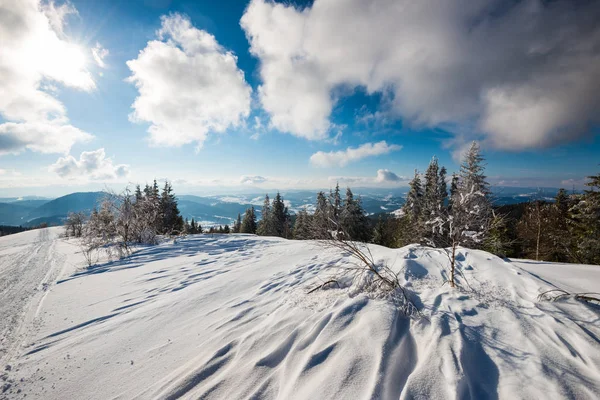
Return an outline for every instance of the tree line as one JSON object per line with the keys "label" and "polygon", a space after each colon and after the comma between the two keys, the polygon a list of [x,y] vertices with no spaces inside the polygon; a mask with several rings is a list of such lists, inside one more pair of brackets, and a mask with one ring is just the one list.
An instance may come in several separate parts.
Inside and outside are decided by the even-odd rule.
{"label": "tree line", "polygon": [[343,197],[339,185],[328,193],[321,191],[317,194],[313,214],[305,207],[293,216],[279,191],[272,200],[266,193],[262,208],[258,211],[252,205],[230,225],[215,226],[205,229],[193,219],[183,221],[171,184],[167,181],[161,191],[156,181],[142,189],[138,184],[133,194],[127,189],[121,194],[109,194],[88,217],[81,213],[70,214],[65,225],[69,236],[83,236],[89,248],[100,248],[111,242],[118,243],[121,252],[127,253],[131,244],[156,244],[158,235],[169,235],[206,233],[245,233],[302,240],[341,238],[361,242],[369,242],[393,248],[415,243],[447,249],[452,264],[457,246],[486,250],[500,256],[533,258],[538,260],[587,263],[600,263],[600,175],[592,176],[587,184],[591,189],[579,194],[569,194],[561,188],[553,202],[539,200],[524,204],[494,207],[489,186],[485,174],[485,160],[475,141],[464,156],[459,171],[448,178],[446,169],[433,157],[423,175],[416,169],[399,216],[380,216],[376,223],[367,216],[360,197],[347,188]]}

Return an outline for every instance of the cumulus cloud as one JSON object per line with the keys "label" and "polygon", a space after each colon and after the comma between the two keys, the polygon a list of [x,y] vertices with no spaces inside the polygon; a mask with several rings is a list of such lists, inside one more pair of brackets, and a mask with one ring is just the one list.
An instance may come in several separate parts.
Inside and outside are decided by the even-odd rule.
{"label": "cumulus cloud", "polygon": [[105,65],[104,58],[109,55],[109,50],[104,48],[98,43],[96,43],[96,44],[91,50],[94,60],[98,66],[102,68],[106,68],[106,63]]}
{"label": "cumulus cloud", "polygon": [[151,145],[178,146],[194,142],[201,147],[209,132],[224,132],[227,128],[237,126],[248,117],[250,110],[251,88],[245,81],[244,74],[237,66],[237,57],[218,43],[213,35],[194,27],[189,18],[179,14],[161,17],[161,27],[157,32],[157,40],[150,40],[135,60],[126,61],[132,75],[127,79],[137,87],[139,94],[132,106],[134,110],[130,117],[130,121],[151,123],[149,129]]}
{"label": "cumulus cloud", "polygon": [[0,153],[17,153],[27,149],[44,152],[67,152],[75,142],[90,139],[91,135],[69,124],[64,105],[54,95],[57,89],[51,82],[86,91],[94,90],[96,85],[85,65],[85,55],[80,47],[70,42],[63,32],[65,17],[77,11],[68,3],[57,7],[53,2],[42,4],[36,0],[5,0],[0,5],[0,94],[0,115],[6,122],[0,124]]}
{"label": "cumulus cloud", "polygon": [[375,181],[379,183],[388,182],[398,182],[402,180],[406,180],[406,178],[405,177],[401,177],[397,175],[393,172],[387,169],[379,169],[377,172],[377,177],[376,175]]}
{"label": "cumulus cloud", "polygon": [[57,162],[50,166],[50,171],[57,173],[60,177],[70,179],[83,177],[84,178],[94,180],[109,180],[128,177],[129,173],[129,165],[124,164],[114,165],[112,159],[106,157],[104,147],[94,151],[88,151],[82,152],[78,160],[74,157],[70,155],[58,159]]}
{"label": "cumulus cloud", "polygon": [[280,130],[311,139],[323,138],[328,130],[337,87],[364,87],[368,93],[390,93],[390,113],[415,127],[470,127],[470,136],[481,136],[485,144],[496,148],[514,150],[549,146],[575,139],[587,131],[590,124],[599,122],[600,106],[600,2],[586,2],[528,0],[508,3],[501,0],[472,1],[468,0],[353,0],[339,1],[315,0],[312,6],[300,10],[291,5],[262,0],[252,0],[241,20],[241,25],[250,41],[252,54],[259,58],[262,84],[259,88],[259,98],[273,125]]}
{"label": "cumulus cloud", "polygon": [[261,184],[267,182],[268,179],[264,177],[260,176],[250,176],[244,175],[240,177],[239,183],[243,184],[244,185],[250,185]]}
{"label": "cumulus cloud", "polygon": [[358,161],[365,158],[389,153],[393,151],[400,150],[402,146],[393,144],[389,146],[384,140],[376,143],[366,143],[356,148],[349,147],[343,151],[327,152],[320,151],[314,154],[310,158],[310,162],[313,166],[320,167],[332,167],[337,166],[342,167],[348,164],[348,163]]}

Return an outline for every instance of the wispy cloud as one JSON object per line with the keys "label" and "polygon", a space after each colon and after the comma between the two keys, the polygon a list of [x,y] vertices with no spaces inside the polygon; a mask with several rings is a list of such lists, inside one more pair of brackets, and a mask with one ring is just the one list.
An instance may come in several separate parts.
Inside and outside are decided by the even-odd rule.
{"label": "wispy cloud", "polygon": [[345,151],[326,152],[320,151],[314,154],[310,158],[310,163],[316,167],[332,167],[337,166],[342,167],[352,162],[355,162],[365,158],[385,154],[402,149],[402,146],[393,144],[388,145],[386,141],[381,141],[376,143],[366,143],[356,148],[348,147]]}

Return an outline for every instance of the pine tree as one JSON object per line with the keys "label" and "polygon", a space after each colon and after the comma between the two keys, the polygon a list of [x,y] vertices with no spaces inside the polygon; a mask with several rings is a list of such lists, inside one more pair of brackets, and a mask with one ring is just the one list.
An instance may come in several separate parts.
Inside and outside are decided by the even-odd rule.
{"label": "pine tree", "polygon": [[253,206],[246,210],[245,214],[242,221],[241,226],[240,232],[250,234],[256,234],[257,230],[257,225],[255,211]]}

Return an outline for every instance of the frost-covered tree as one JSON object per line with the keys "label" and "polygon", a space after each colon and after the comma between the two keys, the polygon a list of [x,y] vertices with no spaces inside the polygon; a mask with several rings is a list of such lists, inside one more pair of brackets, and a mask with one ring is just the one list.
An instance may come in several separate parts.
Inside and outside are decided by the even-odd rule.
{"label": "frost-covered tree", "polygon": [[329,214],[332,221],[334,225],[339,226],[340,216],[342,205],[342,201],[340,193],[339,183],[336,183],[335,191],[330,191],[330,196],[329,200],[330,210]]}
{"label": "frost-covered tree", "polygon": [[594,264],[600,264],[600,174],[589,176],[586,186],[590,187],[578,200],[577,204],[571,208],[572,218],[572,226],[571,230],[576,243],[573,256],[579,262]]}
{"label": "frost-covered tree", "polygon": [[[445,205],[445,197],[442,191],[446,192],[445,185],[445,181],[442,185],[442,176],[445,180],[445,168],[443,168],[443,173],[440,173],[437,157],[433,157],[429,165],[425,174],[425,182],[424,193],[422,199],[422,221],[429,221],[435,220],[442,215]],[[442,241],[439,232],[434,230],[429,227],[425,226],[422,236],[425,243],[438,248]]]}
{"label": "frost-covered tree", "polygon": [[86,220],[86,215],[82,212],[72,212],[68,214],[65,224],[65,232],[66,236],[76,237],[77,238],[82,236],[83,230],[84,225]]}
{"label": "frost-covered tree", "polygon": [[423,191],[421,183],[421,179],[419,174],[417,170],[415,169],[413,178],[409,184],[409,191],[407,194],[406,201],[403,207],[404,214],[410,217],[412,221],[417,222],[420,217],[422,212],[423,198]]}
{"label": "frost-covered tree", "polygon": [[257,228],[257,224],[255,211],[253,205],[247,209],[243,218],[241,225],[240,231],[241,233],[256,234]]}
{"label": "frost-covered tree", "polygon": [[473,142],[466,154],[460,168],[458,189],[456,194],[456,198],[453,202],[453,208],[452,213],[455,227],[461,231],[461,245],[473,248],[479,248],[485,239],[485,235],[488,231],[491,222],[492,214],[492,207],[490,197],[490,190],[484,174],[485,167],[484,158],[481,154],[479,145],[475,142]]}
{"label": "frost-covered tree", "polygon": [[308,213],[305,207],[298,212],[294,226],[293,233],[294,239],[301,240],[313,239],[311,228],[312,222],[312,216],[308,214]]}
{"label": "frost-covered tree", "polygon": [[453,172],[452,176],[450,190],[448,201],[448,208],[451,209],[455,199],[458,195],[459,178],[457,174]]}
{"label": "frost-covered tree", "polygon": [[274,221],[273,220],[273,216],[271,204],[268,194],[266,194],[265,198],[261,212],[262,216],[258,224],[258,227],[256,231],[257,234],[263,236],[276,236],[277,234]]}
{"label": "frost-covered tree", "polygon": [[442,246],[446,248],[450,263],[450,275],[449,282],[451,286],[455,287],[456,257],[456,249],[460,246],[479,248],[483,246],[491,226],[492,216],[492,209],[489,197],[490,192],[484,173],[484,159],[477,144],[473,142],[462,163],[458,183],[452,201],[452,208],[443,208],[439,215],[434,218],[425,221],[426,228],[432,231],[440,240]]}
{"label": "frost-covered tree", "polygon": [[350,188],[347,188],[346,195],[343,204],[342,210],[340,214],[340,225],[345,234],[350,236],[348,239],[356,241],[367,242],[370,240],[372,235],[370,225],[368,219],[362,206],[362,202],[360,198],[355,199],[353,194]]}

